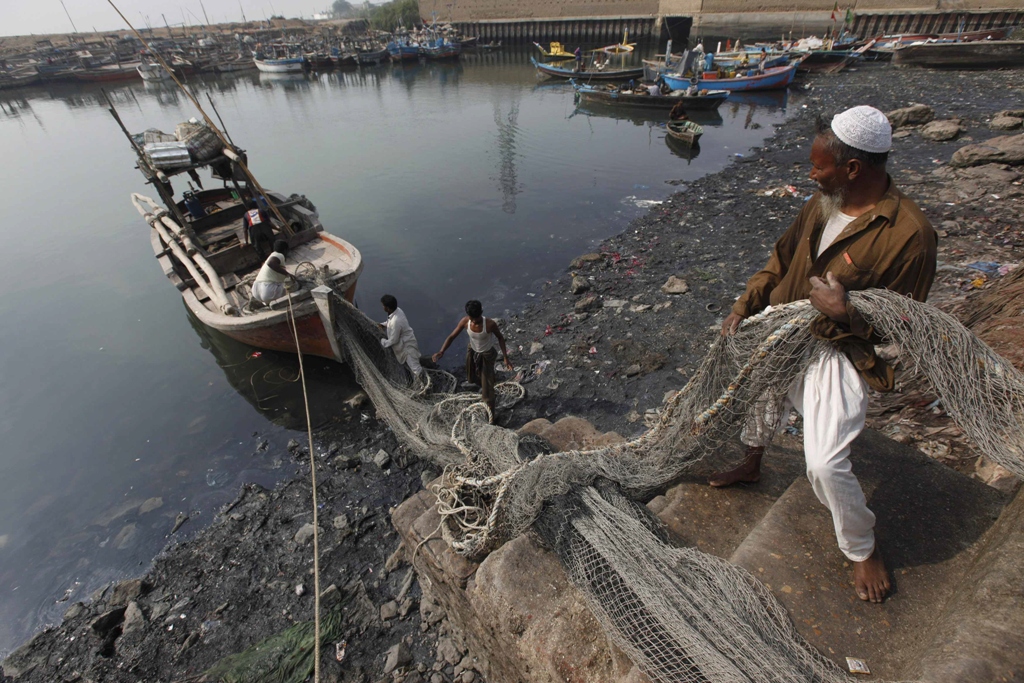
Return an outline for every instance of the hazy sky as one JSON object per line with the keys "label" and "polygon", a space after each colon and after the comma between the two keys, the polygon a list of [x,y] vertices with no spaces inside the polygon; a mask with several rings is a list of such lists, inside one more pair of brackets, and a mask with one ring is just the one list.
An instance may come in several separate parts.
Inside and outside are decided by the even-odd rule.
{"label": "hazy sky", "polygon": [[[71,24],[59,0],[0,0],[0,35],[17,35],[33,33],[67,33],[72,31]],[[201,0],[211,23],[241,21],[242,10],[249,21],[277,14],[289,17],[310,16],[329,7],[333,0]],[[183,23],[182,14],[190,24],[204,23],[200,0],[113,0],[126,16],[137,27],[146,25],[146,17],[152,26],[163,26],[162,12],[172,27]],[[122,29],[126,27],[106,0],[63,0],[78,31]]]}

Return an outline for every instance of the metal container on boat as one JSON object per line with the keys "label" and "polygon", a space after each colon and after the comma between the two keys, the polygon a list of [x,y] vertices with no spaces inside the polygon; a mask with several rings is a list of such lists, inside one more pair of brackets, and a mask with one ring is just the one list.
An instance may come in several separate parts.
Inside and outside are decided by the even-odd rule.
{"label": "metal container on boat", "polygon": [[187,146],[181,142],[155,142],[144,145],[144,151],[154,168],[163,169],[177,168],[191,165],[191,158]]}

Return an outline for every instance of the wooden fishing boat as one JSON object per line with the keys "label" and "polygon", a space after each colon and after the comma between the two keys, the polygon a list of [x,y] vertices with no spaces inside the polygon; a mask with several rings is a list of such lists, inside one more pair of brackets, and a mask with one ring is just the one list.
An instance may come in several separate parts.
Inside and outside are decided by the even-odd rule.
{"label": "wooden fishing boat", "polygon": [[389,50],[385,47],[377,49],[361,50],[356,55],[359,65],[363,66],[374,65],[378,65],[390,58]]}
{"label": "wooden fishing boat", "polygon": [[[699,89],[713,89],[733,91],[768,90],[786,88],[794,80],[798,64],[794,63],[783,67],[775,67],[766,69],[764,73],[747,76],[737,76],[733,78],[718,78],[713,72],[705,72],[696,84]],[[663,74],[662,77],[672,90],[682,90],[690,86],[692,79],[670,74]]]}
{"label": "wooden fishing boat", "polygon": [[401,43],[393,41],[387,44],[388,50],[393,61],[418,61],[420,55],[419,46],[414,43]]}
{"label": "wooden fishing boat", "polygon": [[549,60],[575,59],[575,54],[566,50],[560,42],[552,41],[549,45],[549,49],[545,50],[543,46],[535,42],[533,43],[538,49],[544,59]]}
{"label": "wooden fishing boat", "polygon": [[306,67],[306,60],[302,57],[283,58],[279,59],[257,57],[253,60],[256,67],[259,71],[266,73],[298,73],[304,71]]}
{"label": "wooden fishing boat", "polygon": [[212,68],[218,73],[228,73],[244,71],[256,69],[257,67],[252,58],[242,57],[226,60],[216,63]]}
{"label": "wooden fishing boat", "polygon": [[143,62],[136,67],[142,79],[148,82],[158,82],[171,80],[171,74],[167,71],[158,63],[149,63]]}
{"label": "wooden fishing boat", "polygon": [[670,135],[666,134],[664,137],[666,145],[674,155],[684,159],[689,162],[699,156],[701,149],[699,142],[691,143],[686,143]]}
{"label": "wooden fishing boat", "polygon": [[583,85],[571,80],[580,101],[610,105],[622,105],[640,107],[669,109],[682,102],[687,110],[710,110],[717,109],[729,96],[729,92],[724,90],[701,91],[705,94],[690,96],[684,94],[654,95],[643,95],[626,92],[613,86],[599,85],[593,86]]}
{"label": "wooden fishing boat", "polygon": [[902,46],[893,51],[892,64],[898,67],[921,67],[973,69],[1011,67],[1024,65],[1024,41],[1011,41],[982,40],[967,42],[936,42]]}
{"label": "wooden fishing boat", "polygon": [[[226,147],[217,152],[217,138],[205,144],[205,160],[195,161],[196,152],[186,152],[184,159],[158,156],[153,144],[144,145],[144,136],[131,136],[138,159],[138,167],[162,201],[133,193],[132,202],[150,226],[151,246],[164,274],[179,291],[188,309],[204,325],[252,347],[295,353],[296,345],[288,310],[294,310],[295,324],[303,353],[342,360],[333,332],[326,331],[311,290],[323,284],[352,303],[363,264],[360,253],[352,244],[324,230],[313,202],[301,194],[286,196],[269,190],[261,196],[238,164],[245,163],[245,151]],[[285,221],[271,217],[276,239],[286,239],[291,247],[284,266],[300,280],[300,287],[279,299],[264,305],[251,299],[248,285],[265,260],[245,239],[243,220],[249,198],[260,197],[261,203],[272,202]],[[170,183],[176,175],[187,171],[190,175],[204,169],[225,186],[184,195],[176,200]]]}
{"label": "wooden fishing boat", "polygon": [[667,134],[676,140],[685,144],[692,145],[698,141],[704,132],[702,126],[692,121],[671,121],[666,124],[666,130]]}
{"label": "wooden fishing boat", "polygon": [[461,47],[459,44],[450,42],[443,38],[436,38],[420,44],[420,54],[427,59],[432,60],[460,59],[461,51]]}
{"label": "wooden fishing boat", "polygon": [[73,72],[77,80],[84,82],[110,82],[132,80],[142,78],[137,68],[138,62],[106,65],[79,70]]}
{"label": "wooden fishing boat", "polygon": [[19,88],[28,87],[40,83],[42,79],[38,71],[33,68],[24,68],[6,72],[0,71],[0,90],[9,90]]}
{"label": "wooden fishing boat", "polygon": [[557,78],[576,79],[587,82],[597,80],[618,80],[622,81],[642,77],[644,69],[640,67],[624,69],[596,69],[588,67],[578,72],[575,68],[565,68],[538,62],[535,58],[531,57],[531,61],[537,69],[539,73]]}

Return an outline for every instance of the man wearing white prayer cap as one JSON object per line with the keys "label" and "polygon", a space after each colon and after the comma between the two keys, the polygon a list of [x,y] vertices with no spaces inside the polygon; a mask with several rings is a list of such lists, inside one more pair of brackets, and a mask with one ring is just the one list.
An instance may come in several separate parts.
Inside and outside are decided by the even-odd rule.
{"label": "man wearing white prayer cap", "polygon": [[793,407],[804,417],[804,448],[808,477],[818,498],[831,512],[840,549],[853,564],[855,592],[863,600],[882,602],[890,589],[890,579],[874,537],[874,518],[849,461],[850,444],[864,428],[869,388],[890,392],[894,386],[893,369],[874,353],[875,345],[883,342],[848,301],[846,291],[884,287],[924,302],[933,280],[936,267],[937,234],[915,203],[898,190],[885,169],[892,138],[890,123],[882,112],[870,106],[856,106],[835,116],[829,125],[821,120],[810,152],[811,176],[820,189],[803,207],[793,224],[777,242],[767,265],[752,277],[721,328],[724,336],[735,332],[742,320],[769,307],[807,298],[821,314],[812,327],[816,337],[834,342],[824,356],[813,362],[791,388],[784,406],[765,406],[762,416],[749,420],[742,439],[748,447],[746,459],[736,469],[714,476],[709,483],[715,487],[759,480],[764,446],[771,441],[772,426]]}

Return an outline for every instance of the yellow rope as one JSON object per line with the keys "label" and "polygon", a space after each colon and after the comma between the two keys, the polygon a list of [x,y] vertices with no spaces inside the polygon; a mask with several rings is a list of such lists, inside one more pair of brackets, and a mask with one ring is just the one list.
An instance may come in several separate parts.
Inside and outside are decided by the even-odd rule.
{"label": "yellow rope", "polygon": [[318,516],[317,491],[315,470],[316,464],[312,436],[312,431],[307,390],[306,386],[303,360],[290,292],[286,289],[289,307],[289,317],[294,335],[299,364],[299,374],[301,378],[307,425],[308,446],[311,470],[314,567],[314,629],[315,633],[314,646],[314,683],[320,683],[320,585],[318,538]]}

